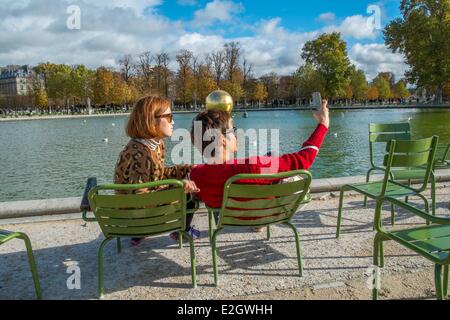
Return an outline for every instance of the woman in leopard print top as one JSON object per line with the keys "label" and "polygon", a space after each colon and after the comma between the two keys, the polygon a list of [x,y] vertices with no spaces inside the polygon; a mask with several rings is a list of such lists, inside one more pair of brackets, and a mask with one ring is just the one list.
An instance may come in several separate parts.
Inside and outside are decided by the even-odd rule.
{"label": "woman in leopard print top", "polygon": [[[182,180],[186,178],[193,166],[189,165],[179,165],[171,167],[165,167],[164,160],[165,156],[163,139],[172,136],[174,123],[171,111],[171,102],[164,98],[153,96],[148,96],[139,100],[136,104],[131,114],[126,127],[126,133],[131,139],[121,152],[118,159],[115,170],[114,184],[142,184],[161,180],[172,179]],[[187,180],[183,180],[185,192],[188,193],[199,191],[194,182]],[[134,193],[143,193],[155,191],[158,189],[140,189],[132,191]],[[192,219],[192,215],[188,215],[186,221],[187,231],[189,231]],[[136,244],[142,239],[134,238],[131,243]]]}

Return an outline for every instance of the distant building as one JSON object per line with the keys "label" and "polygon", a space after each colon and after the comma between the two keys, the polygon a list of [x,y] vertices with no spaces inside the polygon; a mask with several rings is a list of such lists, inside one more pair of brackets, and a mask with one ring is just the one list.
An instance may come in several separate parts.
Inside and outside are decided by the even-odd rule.
{"label": "distant building", "polygon": [[10,65],[5,67],[0,67],[0,95],[11,96],[9,97],[18,96],[26,96],[32,93],[34,71],[30,67],[26,65],[22,66],[14,65]]}

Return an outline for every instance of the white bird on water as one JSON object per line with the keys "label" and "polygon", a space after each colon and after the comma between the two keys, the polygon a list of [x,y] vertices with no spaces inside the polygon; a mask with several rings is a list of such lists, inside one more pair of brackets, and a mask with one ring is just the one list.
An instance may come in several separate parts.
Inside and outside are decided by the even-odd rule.
{"label": "white bird on water", "polygon": [[108,138],[104,138],[103,141],[103,142],[108,143],[109,139],[108,141]]}
{"label": "white bird on water", "polygon": [[117,125],[114,123],[112,123],[112,126],[115,127]]}
{"label": "white bird on water", "polygon": [[338,137],[338,133],[334,133],[333,135],[335,138]]}

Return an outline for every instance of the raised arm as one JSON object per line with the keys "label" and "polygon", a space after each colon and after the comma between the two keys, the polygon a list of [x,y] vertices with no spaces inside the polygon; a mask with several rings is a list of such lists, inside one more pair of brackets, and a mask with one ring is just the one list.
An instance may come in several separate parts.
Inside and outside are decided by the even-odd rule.
{"label": "raised arm", "polygon": [[328,130],[329,124],[329,112],[327,100],[323,100],[321,108],[313,112],[313,116],[317,120],[318,124],[316,128],[309,138],[304,142],[301,149],[297,152],[283,155],[277,158],[273,157],[274,158],[261,157],[259,165],[262,173],[272,173],[289,171],[301,169],[308,170],[314,162]]}

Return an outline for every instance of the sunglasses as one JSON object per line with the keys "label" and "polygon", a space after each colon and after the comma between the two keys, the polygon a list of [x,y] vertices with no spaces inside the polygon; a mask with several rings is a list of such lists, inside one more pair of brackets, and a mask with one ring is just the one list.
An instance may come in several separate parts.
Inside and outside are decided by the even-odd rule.
{"label": "sunglasses", "polygon": [[236,135],[237,129],[238,131],[237,127],[233,127],[233,128],[225,130],[223,133],[226,135],[230,133],[232,133]]}
{"label": "sunglasses", "polygon": [[165,114],[158,116],[155,117],[158,119],[164,118],[170,123],[172,123],[174,118],[174,116],[171,112],[170,114]]}

